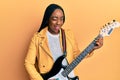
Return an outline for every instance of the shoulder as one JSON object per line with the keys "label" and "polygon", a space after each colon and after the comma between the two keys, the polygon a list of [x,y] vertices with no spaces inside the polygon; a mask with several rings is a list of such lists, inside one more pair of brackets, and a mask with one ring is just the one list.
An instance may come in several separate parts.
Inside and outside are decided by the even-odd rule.
{"label": "shoulder", "polygon": [[47,29],[46,28],[44,29],[39,32],[35,32],[33,36],[33,37],[38,38],[45,37],[46,35]]}
{"label": "shoulder", "polygon": [[73,34],[73,31],[70,29],[65,29],[66,34]]}
{"label": "shoulder", "polygon": [[38,32],[35,32],[32,36],[31,40],[34,42],[37,40],[38,36]]}
{"label": "shoulder", "polygon": [[74,37],[74,33],[73,33],[72,29],[64,29],[66,36],[70,37]]}
{"label": "shoulder", "polygon": [[36,32],[34,33],[32,38],[37,38],[39,36],[39,32]]}

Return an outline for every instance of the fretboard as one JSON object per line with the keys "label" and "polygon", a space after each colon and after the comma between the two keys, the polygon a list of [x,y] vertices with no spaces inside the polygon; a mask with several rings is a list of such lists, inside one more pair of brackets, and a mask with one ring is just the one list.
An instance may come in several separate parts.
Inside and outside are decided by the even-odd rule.
{"label": "fretboard", "polygon": [[86,48],[75,58],[76,59],[72,61],[65,69],[62,73],[62,74],[65,78],[77,65],[84,59],[82,58],[86,58],[84,57],[91,52],[94,48],[96,42],[94,41],[102,36],[98,35],[87,47],[88,48]]}

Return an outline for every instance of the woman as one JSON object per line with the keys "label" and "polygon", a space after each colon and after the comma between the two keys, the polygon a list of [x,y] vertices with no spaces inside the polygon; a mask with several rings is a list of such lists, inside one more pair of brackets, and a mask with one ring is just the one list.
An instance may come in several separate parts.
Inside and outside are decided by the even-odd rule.
{"label": "woman", "polygon": [[[25,65],[26,69],[32,80],[45,80],[44,76],[42,74],[48,73],[52,68],[55,62],[58,58],[64,54],[64,51],[66,52],[66,56],[62,62],[62,65],[66,65],[72,62],[79,53],[80,55],[80,50],[79,50],[73,34],[70,30],[64,30],[62,28],[61,28],[65,21],[65,16],[64,11],[61,6],[60,6],[56,4],[50,4],[46,9],[41,26],[37,33],[35,33],[31,41],[28,52],[25,59]],[[97,45],[94,48],[89,54],[90,56],[94,50],[100,48],[103,44],[103,38],[99,38],[96,42]],[[58,75],[57,76],[48,78],[50,80],[68,80],[67,76],[65,79],[58,77]],[[68,77],[72,78],[76,76],[74,76],[74,71],[71,71]],[[65,32],[65,39],[64,39],[66,43],[65,43],[63,44],[63,40],[62,35],[63,30]],[[34,66],[36,62],[36,58],[37,56],[38,65],[37,65],[39,70],[37,70],[35,66]],[[65,44],[66,48],[65,51],[63,45],[64,45]],[[54,71],[56,71],[56,69],[54,69],[52,74],[54,74]],[[60,72],[57,74],[61,74]],[[58,65],[56,68],[59,67]],[[63,69],[59,70],[61,71]]]}

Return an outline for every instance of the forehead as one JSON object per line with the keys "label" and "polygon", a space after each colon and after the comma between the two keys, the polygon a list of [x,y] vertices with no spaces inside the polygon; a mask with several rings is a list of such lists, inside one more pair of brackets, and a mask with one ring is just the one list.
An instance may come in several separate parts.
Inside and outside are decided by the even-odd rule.
{"label": "forehead", "polygon": [[51,16],[64,16],[62,10],[60,9],[55,9]]}

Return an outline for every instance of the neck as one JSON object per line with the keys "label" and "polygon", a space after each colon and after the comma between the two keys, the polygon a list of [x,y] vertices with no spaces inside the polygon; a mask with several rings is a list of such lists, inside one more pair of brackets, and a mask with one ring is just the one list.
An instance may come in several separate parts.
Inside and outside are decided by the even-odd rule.
{"label": "neck", "polygon": [[56,32],[48,28],[48,30],[52,35],[56,35],[59,34],[60,31]]}

